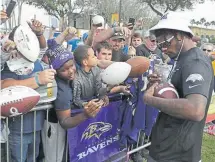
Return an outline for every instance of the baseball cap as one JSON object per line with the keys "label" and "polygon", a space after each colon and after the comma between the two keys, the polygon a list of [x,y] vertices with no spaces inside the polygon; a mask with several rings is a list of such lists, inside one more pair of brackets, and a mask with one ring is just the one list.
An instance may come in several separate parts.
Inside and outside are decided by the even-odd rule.
{"label": "baseball cap", "polygon": [[114,37],[111,37],[111,40],[123,39],[125,42],[125,38],[123,34],[121,33],[116,33],[112,36]]}
{"label": "baseball cap", "polygon": [[155,26],[150,29],[151,32],[153,32],[160,29],[169,29],[176,30],[184,32],[189,33],[193,36],[194,35],[192,31],[189,27],[189,21],[184,18],[186,17],[181,17],[183,16],[179,13],[170,11],[166,13],[161,17],[161,18],[159,22]]}
{"label": "baseball cap", "polygon": [[96,28],[99,29],[104,29],[105,27],[105,21],[103,17],[99,15],[97,15],[92,18],[92,23],[93,25],[97,25],[101,24],[101,27]]}

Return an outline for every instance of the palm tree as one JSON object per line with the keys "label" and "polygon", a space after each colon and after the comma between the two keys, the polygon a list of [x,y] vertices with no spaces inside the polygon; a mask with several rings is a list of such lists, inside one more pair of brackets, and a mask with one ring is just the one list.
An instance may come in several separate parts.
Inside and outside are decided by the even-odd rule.
{"label": "palm tree", "polygon": [[201,18],[200,21],[201,25],[205,25],[203,24],[207,21],[206,20],[205,18]]}
{"label": "palm tree", "polygon": [[215,21],[212,21],[210,22],[211,26],[215,26]]}
{"label": "palm tree", "polygon": [[195,24],[196,24],[195,18],[194,20],[193,18],[190,22],[192,26]]}
{"label": "palm tree", "polygon": [[195,23],[197,26],[201,24],[201,22],[200,21],[196,21]]}
{"label": "palm tree", "polygon": [[204,25],[206,28],[211,25],[210,22],[206,22],[205,24],[204,22]]}

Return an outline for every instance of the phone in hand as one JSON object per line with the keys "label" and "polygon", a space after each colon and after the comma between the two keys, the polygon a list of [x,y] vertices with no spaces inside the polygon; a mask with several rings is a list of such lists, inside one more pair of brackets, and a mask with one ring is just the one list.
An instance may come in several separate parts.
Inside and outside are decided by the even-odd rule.
{"label": "phone in hand", "polygon": [[15,8],[16,4],[16,1],[12,0],[11,0],[7,7],[6,12],[7,16],[10,17],[12,13]]}
{"label": "phone in hand", "polygon": [[133,18],[129,18],[129,22],[127,22],[133,25],[135,25],[135,19]]}

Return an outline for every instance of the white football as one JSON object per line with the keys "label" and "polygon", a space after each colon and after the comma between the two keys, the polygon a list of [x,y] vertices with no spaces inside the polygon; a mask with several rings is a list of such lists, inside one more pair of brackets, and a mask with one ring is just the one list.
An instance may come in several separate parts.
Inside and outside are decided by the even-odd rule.
{"label": "white football", "polygon": [[107,84],[112,85],[116,85],[121,83],[125,81],[127,77],[128,77],[131,70],[131,65],[127,64],[129,63],[121,62],[115,62],[109,66],[105,69],[101,75],[102,75],[102,81]]}
{"label": "white football", "polygon": [[38,39],[34,33],[33,32],[28,25],[29,24],[21,24],[16,30],[14,34],[14,41],[16,45],[16,47],[21,54],[30,61],[33,62],[35,62],[38,58],[40,52],[40,48]]}
{"label": "white football", "polygon": [[0,102],[1,112],[1,116],[12,116],[20,114],[23,114],[28,112],[37,104],[40,99],[40,94],[34,90],[28,87],[22,86],[10,86],[10,87],[2,89],[0,92],[1,99]]}

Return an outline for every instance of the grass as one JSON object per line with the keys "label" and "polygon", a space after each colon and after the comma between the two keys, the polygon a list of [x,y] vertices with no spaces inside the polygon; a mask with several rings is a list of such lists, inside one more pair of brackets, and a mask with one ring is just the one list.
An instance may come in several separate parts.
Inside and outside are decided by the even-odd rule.
{"label": "grass", "polygon": [[205,133],[203,137],[202,152],[202,161],[205,162],[215,162],[215,136],[210,135],[206,134]]}

